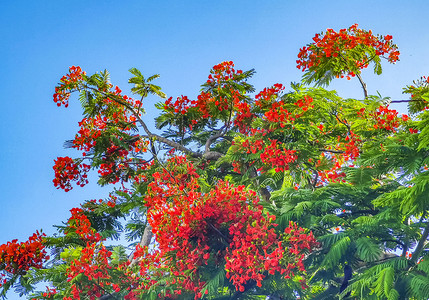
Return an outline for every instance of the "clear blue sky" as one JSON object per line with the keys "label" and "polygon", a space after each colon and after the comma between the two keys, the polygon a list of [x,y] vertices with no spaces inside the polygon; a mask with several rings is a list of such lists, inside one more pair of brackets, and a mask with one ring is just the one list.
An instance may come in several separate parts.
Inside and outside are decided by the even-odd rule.
{"label": "clear blue sky", "polygon": [[[67,193],[53,187],[53,160],[58,156],[75,155],[74,151],[63,149],[63,142],[74,137],[81,112],[77,100],[67,109],[57,108],[52,99],[55,84],[71,65],[78,65],[89,73],[105,69],[111,71],[113,83],[127,90],[128,68],[137,67],[146,75],[162,74],[158,83],[169,96],[187,95],[193,98],[198,93],[200,84],[205,81],[211,66],[225,60],[233,60],[239,69],[255,68],[257,72],[252,82],[258,90],[277,82],[288,85],[292,81],[300,81],[301,74],[294,64],[300,47],[310,42],[314,34],[328,28],[341,29],[358,22],[360,28],[371,29],[376,33],[392,35],[401,52],[400,61],[395,65],[385,65],[383,76],[374,77],[368,69],[363,75],[372,94],[379,92],[394,99],[402,99],[402,87],[423,75],[429,75],[429,34],[427,28],[428,1],[423,1],[202,1],[15,1],[0,0],[0,107],[2,115],[0,122],[0,244],[15,238],[24,240],[36,230],[42,228],[48,233],[53,233],[52,224],[59,224],[69,217],[69,209],[86,199],[99,199],[107,195],[107,190],[96,187],[95,182],[84,188],[76,188]],[[358,81],[336,81],[332,87],[344,97],[362,97]],[[156,113],[151,107],[153,102],[148,101],[146,120],[153,125],[152,120]]]}

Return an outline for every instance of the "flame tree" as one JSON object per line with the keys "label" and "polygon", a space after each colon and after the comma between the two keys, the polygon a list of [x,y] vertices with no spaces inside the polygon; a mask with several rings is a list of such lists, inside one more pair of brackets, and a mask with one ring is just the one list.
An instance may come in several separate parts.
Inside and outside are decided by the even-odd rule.
{"label": "flame tree", "polygon": [[[88,184],[88,172],[99,172],[98,184],[113,187],[108,199],[88,200],[70,210],[71,216],[53,237],[36,232],[27,242],[12,241],[0,246],[1,294],[12,288],[34,299],[263,299],[329,299],[355,297],[370,299],[421,299],[429,297],[428,222],[428,123],[429,81],[425,76],[403,89],[409,95],[409,115],[401,115],[389,106],[391,100],[369,94],[361,72],[372,63],[375,73],[380,75],[382,58],[393,64],[399,59],[399,52],[390,35],[381,36],[353,25],[336,33],[332,28],[314,36],[313,42],[299,50],[297,66],[305,72],[301,84],[292,84],[288,90],[283,84],[277,83],[257,93],[250,82],[255,70],[241,71],[231,62],[222,62],[212,68],[196,99],[183,96],[168,98],[154,82],[160,75],[146,77],[136,68],[131,69],[132,98],[110,82],[107,71],[88,75],[79,67],[72,66],[55,89],[54,100],[57,105],[66,107],[77,93],[84,114],[75,137],[66,145],[79,151],[80,157],[59,157],[55,160],[53,185],[66,191]],[[357,77],[363,89],[363,99],[345,99],[325,88],[333,79]],[[149,130],[143,109],[152,97],[159,97],[156,132]],[[117,241],[122,232],[129,244],[112,246],[110,240]],[[34,285],[41,282],[48,284],[45,291],[36,291]]]}

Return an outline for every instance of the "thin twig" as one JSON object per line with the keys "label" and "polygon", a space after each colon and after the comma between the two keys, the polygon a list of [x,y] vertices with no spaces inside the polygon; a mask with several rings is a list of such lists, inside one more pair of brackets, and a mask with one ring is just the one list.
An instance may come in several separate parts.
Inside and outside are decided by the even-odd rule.
{"label": "thin twig", "polygon": [[[355,74],[359,80],[363,89],[364,93],[364,98],[365,100],[368,96],[366,83],[365,83],[360,75],[361,74]],[[347,59],[340,53],[340,55],[345,62],[348,69],[350,70],[350,68],[349,68]]]}
{"label": "thin twig", "polygon": [[415,102],[427,102],[427,101],[420,99],[410,99],[408,100],[393,100],[389,102],[392,103],[400,103]]}
{"label": "thin twig", "polygon": [[360,74],[356,74],[356,76],[359,80],[363,89],[364,93],[364,98],[365,100],[368,96],[367,88],[366,84],[363,80]]}
{"label": "thin twig", "polygon": [[226,241],[227,241],[227,237],[209,222],[206,221],[207,224],[214,230],[222,237],[222,240],[221,240],[224,245],[228,247],[229,246]]}
{"label": "thin twig", "polygon": [[326,152],[328,152],[338,154],[343,154],[344,152],[345,151],[337,150],[333,150],[321,148],[320,147],[319,151]]}

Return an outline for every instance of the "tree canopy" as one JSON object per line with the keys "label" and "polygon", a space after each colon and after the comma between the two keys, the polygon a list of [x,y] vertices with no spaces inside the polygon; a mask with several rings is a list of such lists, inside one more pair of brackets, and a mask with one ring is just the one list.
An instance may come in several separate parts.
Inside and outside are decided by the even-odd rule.
{"label": "tree canopy", "polygon": [[[300,49],[296,66],[304,72],[302,80],[287,87],[278,83],[257,93],[251,83],[255,70],[240,71],[230,60],[212,67],[195,100],[185,96],[167,97],[156,83],[157,75],[147,76],[135,68],[130,69],[131,96],[125,95],[119,87],[112,84],[107,70],[89,75],[79,67],[72,66],[55,89],[54,100],[57,105],[67,107],[70,100],[79,99],[84,113],[76,137],[65,144],[82,154],[78,157],[59,157],[55,160],[53,185],[65,191],[88,184],[88,172],[98,172],[98,184],[113,188],[107,199],[87,200],[70,210],[71,217],[57,228],[58,234],[49,237],[38,231],[25,242],[12,241],[0,246],[0,290],[2,295],[12,288],[32,299],[291,299],[425,299],[429,297],[428,237],[429,233],[429,170],[429,78],[422,77],[404,88],[410,114],[400,114],[389,106],[397,100],[369,94],[361,72],[372,63],[375,74],[381,75],[383,58],[392,64],[399,60],[399,52],[390,35],[376,35],[355,25],[337,32],[331,29],[314,36],[312,43]],[[357,77],[363,91],[362,99],[346,99],[327,89],[332,79]],[[152,99],[157,99],[156,132],[150,130],[144,112]],[[43,291],[37,291],[35,287],[40,282],[50,285]],[[124,233],[127,244],[119,237]]]}

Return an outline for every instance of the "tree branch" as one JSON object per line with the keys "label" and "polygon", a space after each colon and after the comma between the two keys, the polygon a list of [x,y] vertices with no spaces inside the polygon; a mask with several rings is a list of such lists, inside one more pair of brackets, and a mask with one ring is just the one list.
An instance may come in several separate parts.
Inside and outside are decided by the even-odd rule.
{"label": "tree branch", "polygon": [[206,222],[222,239],[221,240],[223,244],[227,247],[229,247],[229,244],[227,242],[228,240],[226,236],[221,232],[210,222]]}
{"label": "tree branch", "polygon": [[364,93],[364,98],[365,100],[368,96],[367,88],[366,84],[363,80],[360,74],[356,74],[356,75],[360,82],[362,86]]}
{"label": "tree branch", "polygon": [[429,234],[429,222],[428,220],[425,227],[420,240],[413,253],[412,256],[411,262],[416,263],[423,249],[427,242]]}
{"label": "tree branch", "polygon": [[348,130],[349,134],[351,131],[350,125],[346,122],[348,121],[344,121],[340,119],[336,113],[334,113],[334,115],[338,122],[346,126]]}
{"label": "tree branch", "polygon": [[408,249],[407,245],[403,243],[400,241],[393,239],[384,239],[379,241],[384,242],[393,242],[397,244],[402,246],[402,251],[403,249],[402,253],[403,252],[401,256],[405,256],[405,254]]}
{"label": "tree branch", "polygon": [[209,152],[210,151],[210,147],[213,142],[217,139],[225,135],[226,131],[222,130],[226,127],[224,126],[219,129],[218,133],[212,136],[208,139],[207,140],[205,146],[205,153]]}
{"label": "tree branch", "polygon": [[[361,74],[355,74],[359,80],[363,89],[364,93],[364,98],[365,100],[368,96],[366,83],[365,83],[360,75]],[[348,69],[350,70],[348,63],[348,61],[340,52],[340,55],[344,61]]]}
{"label": "tree branch", "polygon": [[118,299],[114,294],[110,293],[107,291],[105,289],[95,282],[91,281],[94,284],[99,288],[106,293],[106,294],[98,298],[100,300],[114,299]]}
{"label": "tree branch", "polygon": [[339,154],[343,154],[344,152],[345,151],[335,150],[325,149],[321,148],[320,150],[319,148],[319,151],[326,152],[334,153]]}
{"label": "tree branch", "polygon": [[393,100],[389,102],[392,103],[399,103],[414,102],[427,102],[427,101],[419,99],[410,99],[408,100]]}
{"label": "tree branch", "polygon": [[338,217],[343,218],[347,217],[351,215],[362,214],[368,214],[373,216],[377,214],[379,211],[380,210],[375,210],[370,209],[366,210],[360,210],[352,211],[349,213],[346,212],[344,213],[339,214]]}
{"label": "tree branch", "polygon": [[[152,228],[148,223],[145,228],[144,232],[142,236],[139,244],[142,248],[145,247],[149,246],[150,243],[153,235]],[[129,257],[129,261],[131,260],[130,265],[129,263],[129,268],[133,267],[134,265],[140,261],[140,259],[138,258],[134,258],[132,253]]]}
{"label": "tree branch", "polygon": [[195,152],[189,149],[178,143],[158,135],[151,132],[146,124],[140,116],[138,111],[136,112],[131,105],[118,96],[113,94],[104,92],[92,87],[86,86],[84,87],[102,94],[106,97],[123,106],[135,117],[149,138],[154,138],[159,141],[163,143],[179,150],[194,157],[200,157],[204,156],[201,153]]}

